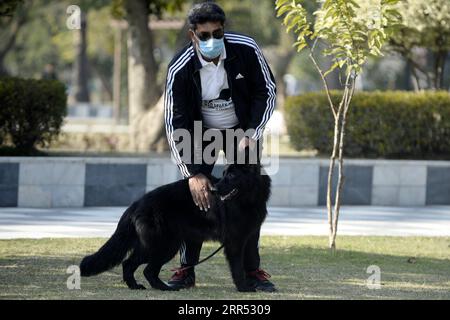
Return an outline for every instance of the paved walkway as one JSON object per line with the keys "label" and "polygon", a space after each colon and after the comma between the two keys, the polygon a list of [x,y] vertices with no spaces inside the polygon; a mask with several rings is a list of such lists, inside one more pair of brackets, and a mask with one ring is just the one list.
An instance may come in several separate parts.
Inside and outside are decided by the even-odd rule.
{"label": "paved walkway", "polygon": [[[66,237],[108,237],[115,230],[118,220],[125,208],[119,207],[91,207],[87,208],[38,209],[26,208],[0,208],[0,239],[21,238]],[[339,235],[381,235],[404,236],[450,236],[450,206],[404,207],[345,206],[341,210],[341,216],[339,226]],[[326,218],[326,208],[322,207],[288,208],[270,207],[269,214],[261,232],[266,235],[327,235],[328,230]]]}

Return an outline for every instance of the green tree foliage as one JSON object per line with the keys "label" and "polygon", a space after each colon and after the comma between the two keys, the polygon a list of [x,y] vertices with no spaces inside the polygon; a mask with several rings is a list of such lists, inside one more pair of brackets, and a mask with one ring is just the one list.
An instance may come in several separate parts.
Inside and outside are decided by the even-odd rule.
{"label": "green tree foliage", "polygon": [[2,0],[0,3],[0,17],[5,16],[13,16],[13,15],[17,8],[23,1],[24,0]]}
{"label": "green tree foliage", "polygon": [[[35,1],[23,3],[22,8],[26,11],[27,19],[21,30],[17,32],[15,45],[9,51],[5,59],[5,64],[8,68],[9,73],[26,77],[39,77],[46,63],[56,64],[58,71],[69,69],[75,58],[74,41],[76,30],[69,30],[65,24],[68,17],[66,10],[73,2],[69,1],[33,0]],[[95,1],[78,1],[81,9],[87,13],[89,23],[88,34],[88,55],[90,59],[94,59],[110,65],[112,61],[112,49],[113,37],[109,22],[110,16],[104,14],[105,8],[109,8],[109,1],[103,0]],[[13,31],[7,30],[8,35]],[[15,15],[14,20],[20,17]],[[110,60],[108,64],[105,60]]]}
{"label": "green tree foliage", "polygon": [[321,8],[314,13],[315,19],[311,19],[301,1],[276,0],[278,16],[284,16],[283,22],[288,32],[292,30],[297,36],[297,40],[294,44],[298,52],[308,46],[312,49],[316,40],[323,42],[328,47],[323,51],[323,55],[332,56],[334,63],[331,68],[324,73],[325,75],[337,68],[344,69],[347,74],[354,72],[358,74],[362,72],[362,67],[369,56],[382,56],[381,47],[387,38],[387,34],[393,31],[393,27],[399,25],[400,17],[394,6],[399,0],[369,0],[365,1],[343,0],[324,0]]}
{"label": "green tree foliage", "polygon": [[[390,39],[391,48],[402,55],[406,61],[410,63],[414,69],[414,74],[418,83],[418,89],[422,88],[420,87],[419,78],[426,78],[426,87],[431,88],[440,89],[444,88],[444,76],[446,59],[450,50],[450,0],[430,0],[426,1],[418,0],[404,0],[396,6],[402,17],[402,23],[396,32],[392,33]],[[433,58],[429,59],[429,63],[423,63],[419,62],[420,59],[414,51],[418,48],[422,48],[432,53]]]}
{"label": "green tree foliage", "polygon": [[[146,7],[148,10],[147,14],[151,14],[161,18],[165,12],[173,13],[182,9],[183,4],[186,3],[186,0],[141,0],[146,2]],[[125,2],[126,0],[111,0],[111,13],[114,18],[121,19],[126,17]]]}

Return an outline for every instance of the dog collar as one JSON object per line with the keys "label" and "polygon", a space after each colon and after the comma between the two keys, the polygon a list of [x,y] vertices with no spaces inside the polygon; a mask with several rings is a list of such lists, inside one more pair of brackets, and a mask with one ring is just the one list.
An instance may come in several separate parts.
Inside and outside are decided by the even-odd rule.
{"label": "dog collar", "polygon": [[224,201],[228,200],[232,198],[238,193],[238,189],[236,188],[234,188],[234,189],[230,191],[227,195],[221,196],[220,195],[220,200],[223,201]]}

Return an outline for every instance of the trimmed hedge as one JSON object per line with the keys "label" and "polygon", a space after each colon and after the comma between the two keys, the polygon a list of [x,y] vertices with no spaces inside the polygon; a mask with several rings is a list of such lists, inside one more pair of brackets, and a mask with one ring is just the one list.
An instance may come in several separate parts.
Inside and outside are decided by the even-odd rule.
{"label": "trimmed hedge", "polygon": [[[390,91],[384,92],[376,91],[374,92],[356,92],[350,105],[346,130],[344,154],[349,157],[382,158],[404,158],[415,159],[450,158],[450,94],[444,91],[438,92],[426,92],[418,93],[398,91]],[[333,141],[334,120],[324,92],[313,92],[287,99],[285,107],[287,127],[293,147],[297,149],[310,148],[316,149],[320,155],[330,155]],[[340,92],[332,91],[332,102],[339,102]]]}
{"label": "trimmed hedge", "polygon": [[67,98],[65,86],[60,82],[56,80],[46,80],[24,79],[9,77],[0,78],[0,144],[8,140],[14,144],[15,148],[25,154],[34,151],[37,144],[45,145],[50,142],[53,137],[59,134],[64,118],[67,113]]}

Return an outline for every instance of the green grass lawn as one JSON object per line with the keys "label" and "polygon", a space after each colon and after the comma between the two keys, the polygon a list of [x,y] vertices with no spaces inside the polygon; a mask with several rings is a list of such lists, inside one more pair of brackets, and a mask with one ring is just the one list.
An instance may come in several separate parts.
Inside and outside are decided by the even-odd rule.
{"label": "green grass lawn", "polygon": [[[81,290],[67,290],[66,281],[69,275],[65,272],[69,265],[78,264],[83,256],[96,250],[106,239],[101,238],[22,240],[0,240],[0,299],[19,299],[381,299],[450,299],[450,238],[402,237],[338,237],[338,252],[332,256],[327,248],[327,239],[323,237],[265,237],[261,241],[262,267],[272,274],[272,279],[279,289],[278,293],[238,293],[233,286],[223,254],[219,254],[197,268],[197,287],[188,291],[170,292],[162,292],[150,289],[141,291],[130,291],[121,280],[121,266],[98,276],[81,279]],[[381,290],[367,289],[366,282],[369,276],[366,272],[368,265],[378,265],[381,269]],[[178,257],[164,267],[161,273],[161,278],[166,281],[171,275],[171,269],[177,266]],[[206,243],[201,256],[207,255],[217,247],[218,243]],[[136,273],[136,279],[148,287],[143,276],[141,266]]]}

